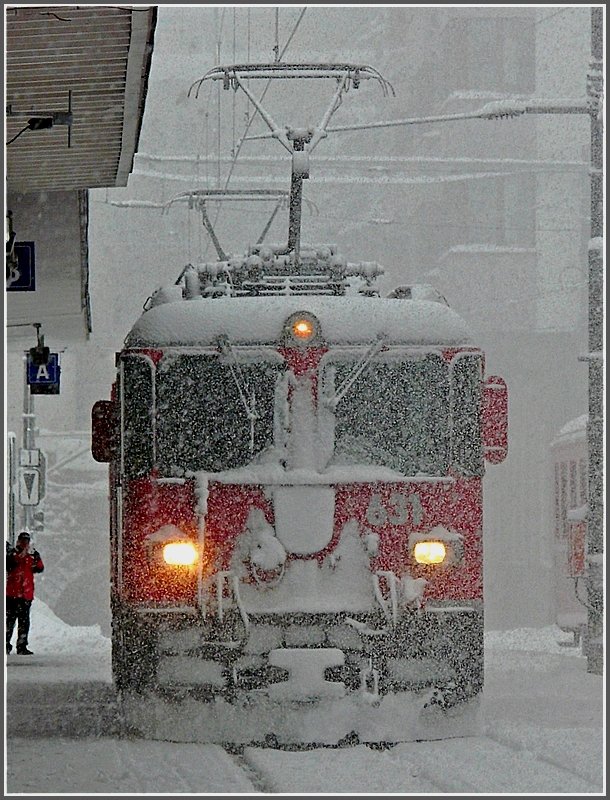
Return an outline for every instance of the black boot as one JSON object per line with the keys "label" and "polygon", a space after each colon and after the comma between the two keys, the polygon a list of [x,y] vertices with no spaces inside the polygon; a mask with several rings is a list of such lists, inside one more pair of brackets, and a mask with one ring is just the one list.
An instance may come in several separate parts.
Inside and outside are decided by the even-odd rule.
{"label": "black boot", "polygon": [[18,646],[16,651],[18,655],[31,655],[34,653],[28,649],[27,646],[23,645],[24,646]]}
{"label": "black boot", "polygon": [[12,651],[12,646],[8,641],[6,644],[6,653],[7,655],[11,653]]}

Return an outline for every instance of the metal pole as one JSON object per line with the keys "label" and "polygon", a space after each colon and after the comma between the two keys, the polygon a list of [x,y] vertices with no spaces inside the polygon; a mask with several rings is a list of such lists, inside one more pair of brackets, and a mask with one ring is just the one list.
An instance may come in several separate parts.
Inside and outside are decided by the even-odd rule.
{"label": "metal pole", "polygon": [[17,438],[15,433],[9,432],[7,436],[7,492],[8,496],[7,509],[7,541],[13,546],[15,542],[15,528],[16,520],[15,516],[16,508],[16,501],[15,494],[16,488],[17,444]]}
{"label": "metal pole", "polygon": [[300,252],[301,222],[303,176],[293,174],[291,180],[291,187],[289,211],[289,226],[287,251],[294,251],[294,268],[298,273],[298,268]]}
{"label": "metal pole", "polygon": [[[588,376],[589,380],[588,462],[587,572],[588,615],[585,648],[588,672],[602,675],[603,671],[603,621],[604,615],[603,580],[604,536],[603,523],[603,260],[602,256],[603,218],[603,127],[602,112],[591,113],[591,238],[588,250]],[[595,7],[591,9],[591,64],[588,79],[588,92],[592,99],[601,97],[603,87],[603,8]]]}
{"label": "metal pole", "polygon": [[[33,423],[35,418],[34,409],[34,403],[27,380],[27,371],[28,367],[27,356],[24,356],[24,381],[23,408],[22,421],[23,419],[22,445],[24,450],[32,450],[34,447],[34,432]],[[23,529],[31,532],[33,516],[33,510],[31,506],[23,504],[22,509]]]}

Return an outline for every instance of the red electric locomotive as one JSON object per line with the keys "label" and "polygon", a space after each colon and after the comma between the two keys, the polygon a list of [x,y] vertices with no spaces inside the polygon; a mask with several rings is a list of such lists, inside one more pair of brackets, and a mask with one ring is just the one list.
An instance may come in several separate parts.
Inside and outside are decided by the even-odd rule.
{"label": "red electric locomotive", "polygon": [[[485,461],[498,464],[507,453],[507,388],[501,377],[484,377],[484,356],[461,319],[431,286],[403,286],[381,298],[375,286],[382,268],[371,262],[349,263],[334,246],[305,246],[300,243],[300,188],[306,172],[302,156],[311,135],[288,130],[287,142],[295,141],[288,246],[255,245],[245,255],[187,267],[175,285],[156,291],[117,355],[117,375],[110,401],[97,402],[93,411],[93,457],[110,463],[113,643],[113,672],[129,725],[160,738],[226,743],[333,744],[340,742],[391,742],[444,736],[467,730],[483,686],[483,547],[482,488]],[[352,84],[365,68],[326,64],[316,69]],[[245,67],[220,68],[228,85],[243,79]],[[191,206],[206,193],[193,192]]]}

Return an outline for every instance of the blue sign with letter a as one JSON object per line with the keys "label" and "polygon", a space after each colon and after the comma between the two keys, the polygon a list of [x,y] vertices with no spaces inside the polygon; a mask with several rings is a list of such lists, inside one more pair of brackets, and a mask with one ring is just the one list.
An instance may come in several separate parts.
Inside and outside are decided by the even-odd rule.
{"label": "blue sign with letter a", "polygon": [[6,266],[6,291],[35,291],[36,287],[35,280],[35,250],[33,241],[25,241],[23,242],[16,242],[13,247],[14,256],[16,260],[10,262],[7,257]]}
{"label": "blue sign with letter a", "polygon": [[29,354],[27,358],[27,382],[30,387],[30,394],[60,394],[60,372],[59,357],[57,353],[50,353],[46,364],[34,364]]}

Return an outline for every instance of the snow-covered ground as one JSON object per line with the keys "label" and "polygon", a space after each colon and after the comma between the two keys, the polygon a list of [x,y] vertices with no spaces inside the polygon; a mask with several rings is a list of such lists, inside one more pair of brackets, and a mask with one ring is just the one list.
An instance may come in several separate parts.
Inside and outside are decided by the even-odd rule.
{"label": "snow-covered ground", "polygon": [[579,650],[565,645],[570,638],[555,627],[487,632],[486,637],[486,682],[483,705],[483,734],[442,741],[401,744],[380,752],[365,746],[292,751],[248,747],[238,756],[214,745],[183,744],[121,737],[111,682],[110,642],[97,627],[71,627],[60,621],[42,601],[34,600],[30,644],[35,653],[32,657],[9,656],[6,665],[7,722],[5,790],[8,795],[33,793],[220,794],[286,793],[305,794],[446,794],[500,793],[603,794],[605,787],[604,754],[604,678],[586,673],[586,662]]}

